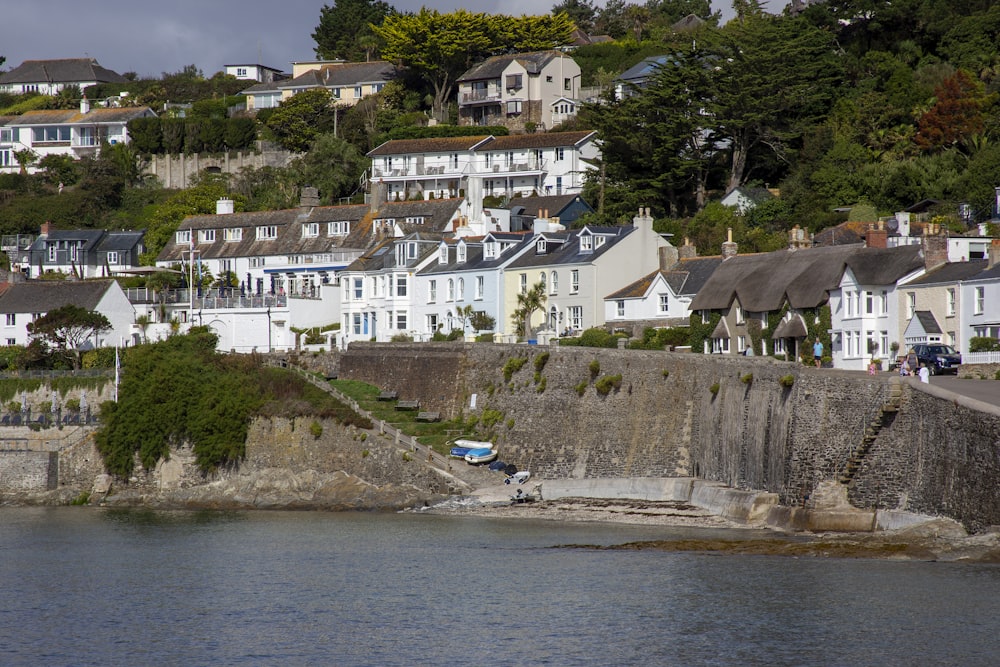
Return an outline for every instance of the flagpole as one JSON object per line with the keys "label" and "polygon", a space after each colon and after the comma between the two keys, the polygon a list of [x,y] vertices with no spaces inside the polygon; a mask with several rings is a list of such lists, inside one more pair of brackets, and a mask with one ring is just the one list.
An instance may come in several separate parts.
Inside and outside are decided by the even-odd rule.
{"label": "flagpole", "polygon": [[115,370],[114,393],[114,400],[117,404],[119,395],[118,393],[120,378],[120,364],[119,349],[116,345],[115,352]]}

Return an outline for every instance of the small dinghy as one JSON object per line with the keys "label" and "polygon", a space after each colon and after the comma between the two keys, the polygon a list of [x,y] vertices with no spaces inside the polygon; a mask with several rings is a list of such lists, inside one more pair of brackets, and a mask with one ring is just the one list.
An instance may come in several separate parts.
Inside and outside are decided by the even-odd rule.
{"label": "small dinghy", "polygon": [[470,450],[464,455],[464,460],[470,464],[478,464],[487,463],[497,458],[497,451],[490,448],[475,448]]}

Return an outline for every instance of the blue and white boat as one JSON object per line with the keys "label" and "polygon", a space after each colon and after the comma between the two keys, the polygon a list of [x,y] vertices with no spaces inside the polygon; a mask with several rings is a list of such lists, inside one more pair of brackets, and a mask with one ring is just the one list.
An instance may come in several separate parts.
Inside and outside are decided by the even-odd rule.
{"label": "blue and white boat", "polygon": [[478,464],[487,463],[494,460],[497,456],[497,451],[489,447],[481,447],[479,448],[472,448],[465,454],[464,459],[468,464]]}
{"label": "blue and white boat", "polygon": [[450,450],[450,456],[453,458],[465,459],[469,452],[476,449],[492,449],[493,445],[489,442],[479,441],[461,438],[453,441]]}

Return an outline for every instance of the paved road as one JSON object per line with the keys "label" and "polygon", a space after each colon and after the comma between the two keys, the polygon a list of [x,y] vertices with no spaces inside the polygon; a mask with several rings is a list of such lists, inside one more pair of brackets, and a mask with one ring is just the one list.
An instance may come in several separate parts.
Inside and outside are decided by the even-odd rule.
{"label": "paved road", "polygon": [[974,399],[996,405],[1000,405],[1000,381],[990,380],[962,379],[949,375],[942,376],[931,376],[930,384]]}

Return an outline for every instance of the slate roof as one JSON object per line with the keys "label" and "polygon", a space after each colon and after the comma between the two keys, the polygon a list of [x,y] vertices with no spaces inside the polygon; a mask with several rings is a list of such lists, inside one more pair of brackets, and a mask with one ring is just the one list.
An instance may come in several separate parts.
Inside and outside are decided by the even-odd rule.
{"label": "slate roof", "polygon": [[591,210],[594,210],[582,198],[579,194],[567,194],[561,195],[518,197],[512,198],[507,205],[513,215],[519,215],[528,217],[537,218],[542,211],[548,211],[550,216],[559,217],[560,213],[572,204],[578,201]]}
{"label": "slate roof", "polygon": [[576,146],[595,136],[596,131],[571,131],[567,132],[558,132],[519,134],[493,137],[491,141],[480,144],[473,149],[477,151],[506,151],[524,149],[538,149],[560,147],[569,147]]}
{"label": "slate roof", "polygon": [[670,56],[664,55],[659,55],[646,58],[626,70],[616,78],[619,80],[628,82],[639,81],[645,81],[655,76],[664,65],[670,60]]}
{"label": "slate roof", "polygon": [[77,58],[75,59],[40,60],[27,60],[17,67],[0,75],[0,85],[11,84],[44,83],[64,83],[68,84],[96,82],[101,83],[123,83],[127,80],[118,73],[100,66],[94,58]]}
{"label": "slate roof", "polygon": [[964,262],[949,262],[907,283],[908,286],[921,286],[954,283],[967,280],[977,276],[987,268],[987,260],[973,260]]}
{"label": "slate roof", "polygon": [[[220,215],[212,214],[189,216],[178,225],[178,230],[192,230],[193,234],[200,230],[212,229],[219,230],[213,243],[199,243],[195,239],[195,245],[204,259],[265,256],[330,252],[338,248],[364,248],[370,243],[370,218],[367,227],[363,222],[370,210],[369,205],[356,205],[304,207],[274,211],[245,212]],[[156,261],[179,261],[186,255],[189,246],[177,243],[174,234],[159,255]],[[349,236],[328,236],[325,222],[347,221],[352,224]],[[272,225],[278,227],[276,240],[256,240],[256,227]],[[243,228],[242,241],[225,241],[222,230],[229,228]],[[320,223],[319,236],[310,238],[302,236],[302,225],[313,222]]]}
{"label": "slate roof", "polygon": [[126,123],[134,118],[156,115],[149,107],[122,107],[120,108],[93,108],[86,113],[81,113],[79,109],[63,110],[45,110],[29,111],[11,120],[7,125],[14,126],[51,125],[58,124],[99,124]]}
{"label": "slate roof", "polygon": [[491,139],[490,135],[480,135],[477,136],[443,137],[415,139],[391,140],[380,145],[366,154],[370,157],[390,155],[452,152],[473,150],[480,143]]}
{"label": "slate roof", "polygon": [[24,313],[47,312],[71,303],[89,310],[94,310],[113,282],[109,280],[75,281],[28,281],[12,284],[7,290],[0,294],[0,313]]}
{"label": "slate roof", "polygon": [[127,252],[132,250],[138,244],[142,241],[145,231],[139,230],[137,231],[116,231],[108,232],[103,238],[97,248],[97,252]]}
{"label": "slate roof", "polygon": [[558,58],[570,58],[566,54],[555,50],[542,51],[493,56],[469,69],[457,79],[458,83],[469,81],[499,78],[514,61],[522,65],[529,74],[536,74],[542,71],[547,64]]}
{"label": "slate roof", "polygon": [[[464,201],[458,198],[431,200],[418,200],[398,202],[384,202],[373,216],[377,219],[394,219],[396,224],[407,234],[415,232],[428,233],[441,233],[453,231],[448,225]],[[425,223],[405,223],[407,217],[425,217]]]}
{"label": "slate roof", "polygon": [[[540,266],[556,266],[560,265],[589,263],[606,252],[624,238],[635,231],[636,227],[630,226],[610,227],[587,226],[582,229],[563,232],[543,234],[545,237],[562,242],[557,245],[551,243],[544,254],[534,252],[528,251],[509,265],[510,269]],[[599,247],[595,246],[592,251],[583,252],[580,248],[579,237],[586,231],[599,235],[608,235],[605,242]]]}
{"label": "slate roof", "polygon": [[609,295],[605,299],[618,299],[641,298],[646,295],[658,275],[662,275],[665,281],[676,296],[692,296],[698,292],[714,271],[723,261],[721,256],[710,257],[690,258],[680,260],[669,270],[657,270],[621,289]]}
{"label": "slate roof", "polygon": [[[447,263],[434,262],[420,271],[419,275],[432,275],[444,273],[485,270],[495,268],[505,263],[520,252],[527,246],[532,244],[535,239],[531,234],[516,235],[517,245],[508,248],[493,258],[486,258],[484,254],[484,245],[481,240],[473,243],[466,243],[467,250],[466,261],[462,263],[457,262],[457,244],[450,244],[448,248],[448,259]],[[493,234],[493,238],[501,238],[510,235]]]}
{"label": "slate roof", "polygon": [[845,269],[849,267],[861,284],[891,284],[922,267],[923,262],[920,245],[881,249],[856,245],[813,248],[792,251],[786,250],[750,255],[738,255],[722,262],[695,297],[690,306],[692,310],[720,310],[728,308],[737,296],[744,311],[765,312],[780,309],[786,298],[792,308],[812,308],[826,301],[829,291],[837,288]]}
{"label": "slate roof", "polygon": [[104,237],[108,233],[102,230],[75,229],[77,230],[50,230],[47,235],[39,235],[29,247],[30,251],[44,251],[47,247],[47,242],[69,241],[76,242],[83,241],[82,250],[89,251],[94,249]]}
{"label": "slate roof", "polygon": [[782,338],[805,338],[808,334],[808,330],[804,320],[800,314],[796,313],[791,317],[781,322],[775,329],[771,337],[775,339]]}
{"label": "slate roof", "polygon": [[925,333],[930,334],[939,334],[943,333],[942,329],[931,311],[922,310],[914,311],[914,316],[919,322]]}

